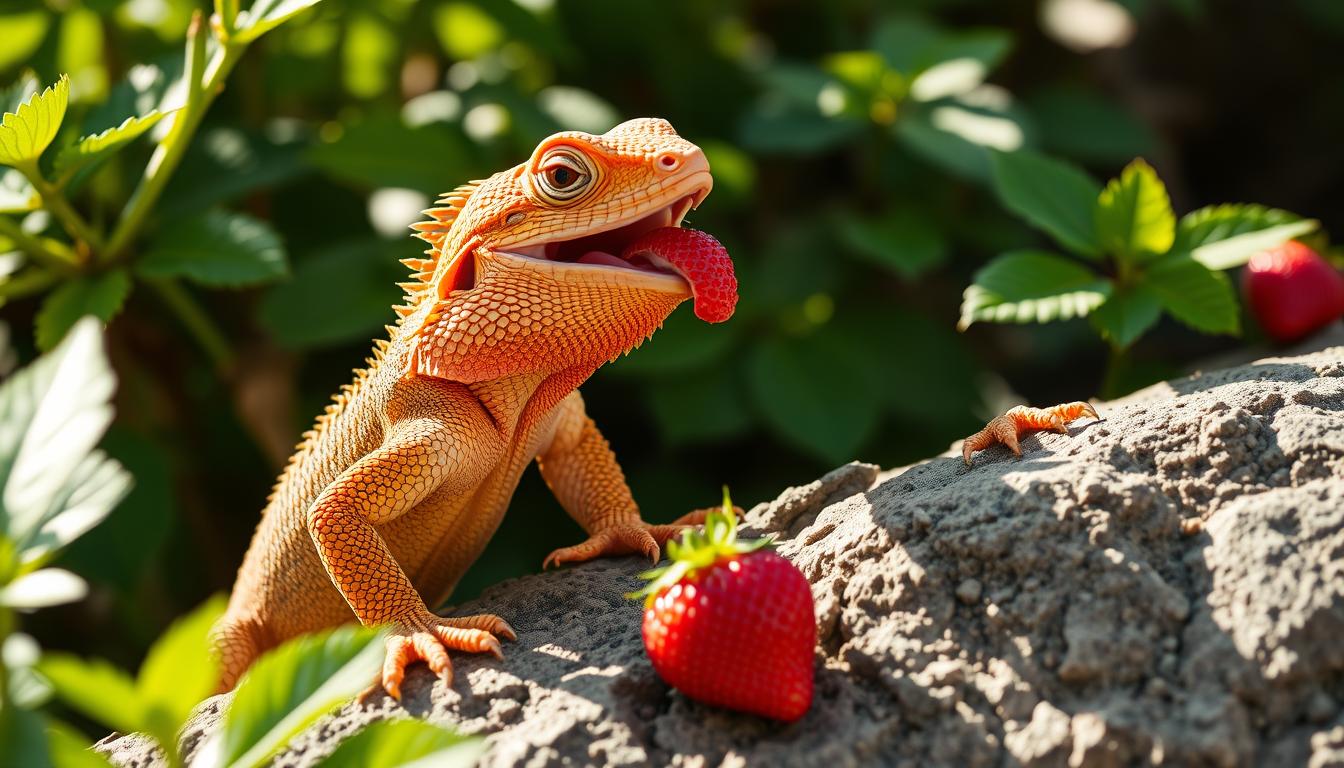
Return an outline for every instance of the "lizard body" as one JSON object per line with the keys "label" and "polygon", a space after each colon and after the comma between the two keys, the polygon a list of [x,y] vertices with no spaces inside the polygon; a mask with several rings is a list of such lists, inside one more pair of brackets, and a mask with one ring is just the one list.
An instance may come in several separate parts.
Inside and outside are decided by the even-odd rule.
{"label": "lizard body", "polygon": [[221,689],[229,689],[260,653],[295,635],[353,621],[390,625],[382,685],[397,697],[406,664],[423,659],[440,677],[451,678],[448,650],[501,653],[497,637],[513,638],[509,624],[497,615],[439,618],[428,609],[444,600],[499,526],[520,476],[534,459],[563,508],[590,534],[587,542],[553,551],[547,565],[635,552],[657,559],[662,542],[701,518],[694,513],[671,525],[644,524],[609,445],[586,414],[577,387],[601,365],[634,348],[655,331],[677,305],[694,294],[693,280],[662,262],[631,264],[616,256],[627,243],[655,229],[676,225],[713,187],[708,164],[699,148],[679,137],[665,120],[631,120],[600,136],[568,131],[543,141],[526,163],[450,193],[417,229],[430,246],[425,259],[406,259],[414,273],[397,324],[302,442],[276,485],[242,566],[214,642],[222,664]]}

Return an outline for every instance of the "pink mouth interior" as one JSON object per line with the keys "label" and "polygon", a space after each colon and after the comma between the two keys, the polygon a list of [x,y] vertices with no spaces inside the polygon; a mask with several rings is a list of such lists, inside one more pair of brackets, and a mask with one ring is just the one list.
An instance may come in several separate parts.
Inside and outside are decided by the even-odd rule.
{"label": "pink mouth interior", "polygon": [[519,250],[522,255],[556,262],[598,265],[681,276],[690,284],[695,300],[695,313],[706,322],[721,322],[731,317],[737,300],[736,283],[732,262],[726,250],[715,239],[704,233],[674,225],[679,213],[690,207],[690,198],[615,229],[569,240],[548,243]]}

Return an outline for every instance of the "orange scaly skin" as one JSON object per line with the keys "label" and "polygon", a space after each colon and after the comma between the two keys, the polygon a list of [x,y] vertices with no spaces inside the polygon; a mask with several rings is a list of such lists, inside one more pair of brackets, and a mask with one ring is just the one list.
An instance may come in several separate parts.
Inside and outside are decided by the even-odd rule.
{"label": "orange scaly skin", "polygon": [[501,617],[440,618],[428,609],[445,599],[497,529],[521,474],[534,459],[562,506],[590,535],[586,542],[554,551],[548,565],[635,552],[657,560],[662,543],[704,515],[656,527],[642,521],[614,455],[588,416],[576,387],[600,366],[641,344],[692,291],[680,275],[546,259],[548,246],[607,231],[607,239],[631,239],[657,226],[677,225],[713,186],[705,156],[660,119],[625,122],[602,136],[573,132],[551,136],[522,165],[455,190],[416,228],[431,247],[425,259],[407,259],[414,272],[398,324],[310,431],[277,484],[238,575],[227,613],[215,629],[215,645],[223,664],[221,688],[227,691],[260,653],[296,635],[352,621],[391,627],[381,685],[397,698],[407,664],[423,659],[443,679],[452,680],[447,650],[494,653],[515,633]]}
{"label": "orange scaly skin", "polygon": [[1084,416],[1100,418],[1093,406],[1085,402],[1077,401],[1042,409],[1023,405],[1014,407],[989,422],[985,428],[964,440],[962,451],[964,463],[969,467],[973,453],[999,443],[1007,445],[1017,457],[1022,456],[1018,438],[1022,432],[1036,430],[1050,430],[1064,434],[1068,433],[1067,424]]}

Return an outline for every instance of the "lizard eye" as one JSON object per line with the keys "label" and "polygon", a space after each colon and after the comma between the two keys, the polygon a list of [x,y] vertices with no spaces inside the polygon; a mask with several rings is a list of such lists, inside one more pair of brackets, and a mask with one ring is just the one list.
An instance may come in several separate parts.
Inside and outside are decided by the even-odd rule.
{"label": "lizard eye", "polygon": [[542,157],[538,169],[537,179],[539,192],[551,202],[559,204],[571,202],[579,198],[590,185],[596,170],[589,158],[570,147],[560,147],[552,150]]}

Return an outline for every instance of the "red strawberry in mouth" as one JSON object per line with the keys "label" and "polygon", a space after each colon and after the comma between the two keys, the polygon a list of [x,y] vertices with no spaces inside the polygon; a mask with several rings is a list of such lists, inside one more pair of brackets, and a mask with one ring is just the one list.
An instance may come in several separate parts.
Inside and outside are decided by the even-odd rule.
{"label": "red strawberry in mouth", "polygon": [[731,317],[738,299],[737,286],[733,265],[726,249],[713,236],[700,231],[667,225],[650,231],[631,242],[623,251],[620,258],[629,265],[638,267],[645,263],[655,268],[672,270],[683,276],[691,287],[694,298],[694,311],[698,318],[711,323],[723,322]]}

